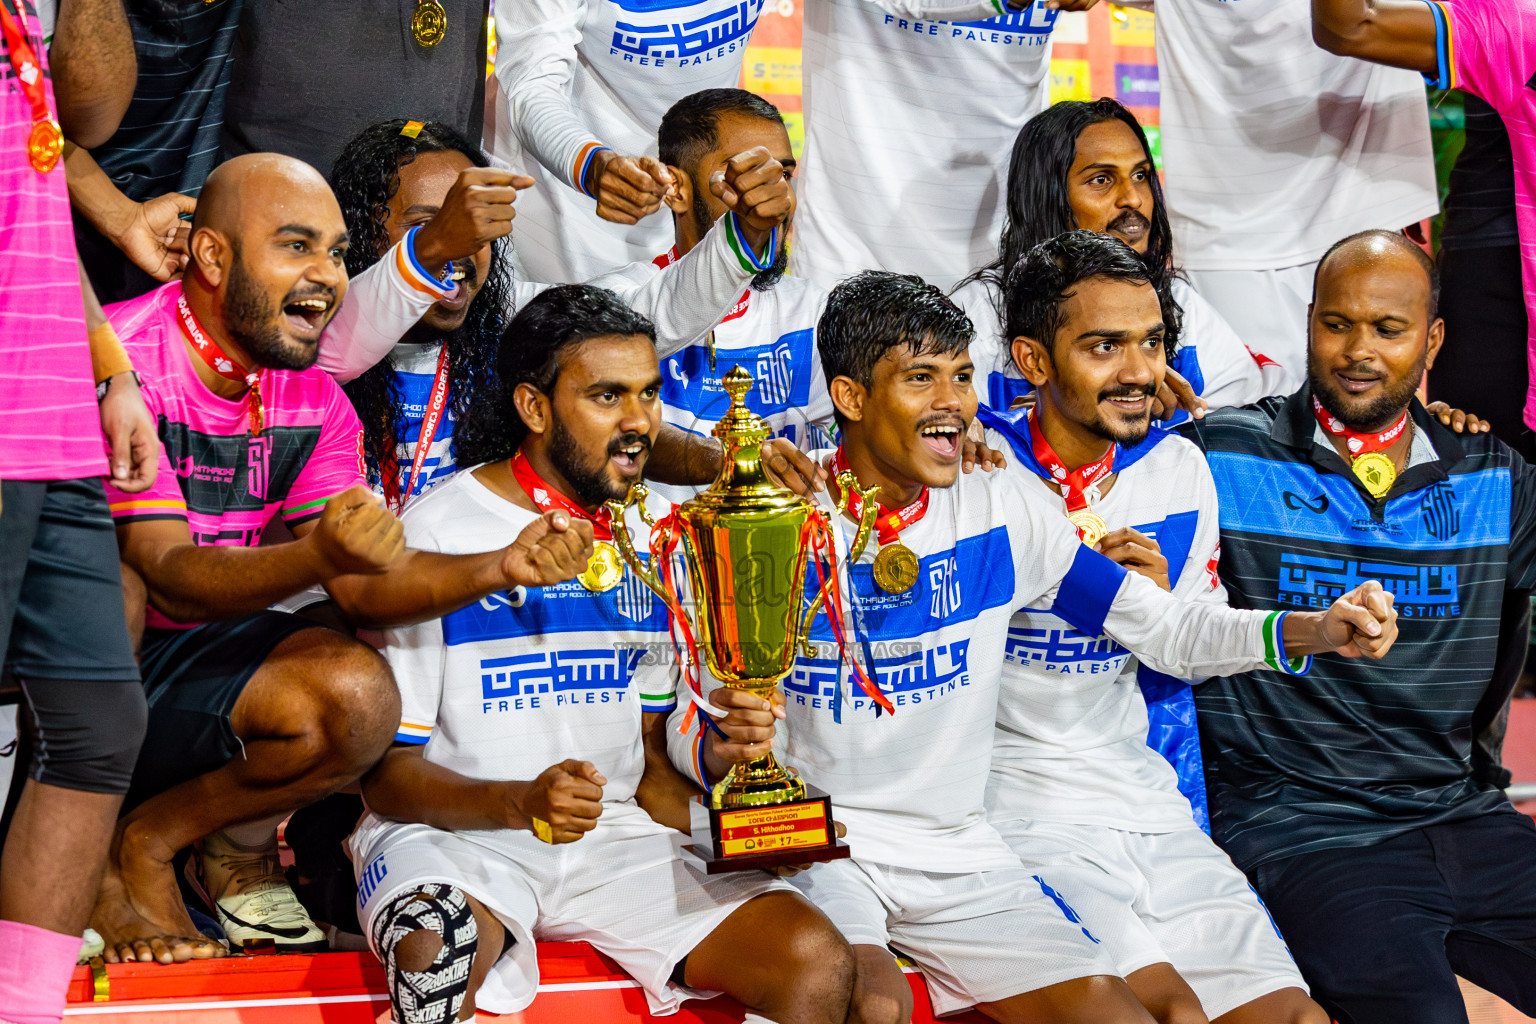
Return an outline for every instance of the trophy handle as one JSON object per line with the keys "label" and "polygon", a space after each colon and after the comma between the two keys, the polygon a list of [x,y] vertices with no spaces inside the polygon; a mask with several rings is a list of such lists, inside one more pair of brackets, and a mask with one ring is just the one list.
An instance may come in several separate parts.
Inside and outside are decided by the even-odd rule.
{"label": "trophy handle", "polygon": [[[856,562],[866,548],[879,514],[879,507],[875,499],[880,485],[874,485],[866,489],[860,488],[851,470],[845,470],[836,477],[840,493],[836,512],[840,517],[847,511],[851,494],[857,493],[862,503],[863,510],[855,537],[849,548],[849,562]],[[815,649],[809,640],[810,628],[823,602],[823,596],[819,591],[810,604],[801,623],[800,633],[802,652],[807,657],[815,656]]]}
{"label": "trophy handle", "polygon": [[625,514],[630,504],[638,504],[640,516],[647,525],[655,527],[656,521],[646,507],[645,501],[648,495],[648,488],[642,483],[635,483],[624,501],[610,500],[605,503],[611,514],[612,528],[615,544],[628,567],[646,585],[665,601],[670,598],[653,566],[649,568],[640,559],[625,521]]}

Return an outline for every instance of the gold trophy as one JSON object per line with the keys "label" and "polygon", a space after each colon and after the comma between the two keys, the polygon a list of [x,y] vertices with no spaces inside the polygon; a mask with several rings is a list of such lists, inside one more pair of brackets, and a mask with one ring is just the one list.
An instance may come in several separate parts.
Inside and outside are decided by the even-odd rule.
{"label": "gold trophy", "polygon": [[[657,572],[669,530],[681,536],[696,605],[692,621],[709,670],[724,686],[746,690],[766,700],[792,669],[823,599],[804,599],[811,520],[824,516],[812,502],[769,480],[762,467],[760,447],[770,433],[764,420],[746,408],[743,400],[754,379],[738,365],[722,379],[731,406],[712,432],[724,445],[721,474],[708,489],[677,507],[654,535],[652,566],[642,564],[623,521],[626,505],[637,500],[646,523],[657,525],[645,512],[646,487],[637,483],[625,503],[611,502],[615,541],[629,568],[681,616],[680,598]],[[847,858],[849,849],[835,835],[829,795],[807,784],[770,754],[733,767],[705,797],[694,797],[691,810],[693,846],[686,848],[709,874]],[[849,560],[856,560],[868,541],[878,510],[872,489],[858,491],[865,511],[850,549]],[[857,485],[851,471],[838,475],[841,515]]]}

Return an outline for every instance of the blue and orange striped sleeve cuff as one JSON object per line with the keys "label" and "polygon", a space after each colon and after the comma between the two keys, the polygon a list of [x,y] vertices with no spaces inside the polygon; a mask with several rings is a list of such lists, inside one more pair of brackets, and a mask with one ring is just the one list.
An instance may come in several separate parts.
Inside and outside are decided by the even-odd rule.
{"label": "blue and orange striped sleeve cuff", "polygon": [[440,279],[427,272],[417,259],[414,248],[414,240],[420,229],[419,225],[410,229],[397,247],[395,253],[395,261],[396,269],[404,280],[413,288],[436,299],[446,298],[455,291],[456,283],[445,278]]}
{"label": "blue and orange striped sleeve cuff", "polygon": [[413,745],[421,745],[427,743],[431,736],[434,726],[430,724],[423,724],[402,720],[399,725],[395,738],[395,742]]}
{"label": "blue and orange striped sleeve cuff", "polygon": [[1436,36],[1435,45],[1437,68],[1437,76],[1424,75],[1425,83],[1434,88],[1449,89],[1457,87],[1455,71],[1453,30],[1450,17],[1443,4],[1434,0],[1425,0],[1434,17]]}
{"label": "blue and orange striped sleeve cuff", "polygon": [[598,152],[611,149],[603,144],[594,141],[587,143],[581,147],[572,163],[572,181],[575,188],[590,198],[597,198],[594,194],[587,191],[584,185],[585,176],[592,160]]}
{"label": "blue and orange striped sleeve cuff", "polygon": [[161,498],[124,496],[122,500],[112,501],[109,506],[114,522],[165,520],[186,520],[188,516],[185,501],[179,498]]}

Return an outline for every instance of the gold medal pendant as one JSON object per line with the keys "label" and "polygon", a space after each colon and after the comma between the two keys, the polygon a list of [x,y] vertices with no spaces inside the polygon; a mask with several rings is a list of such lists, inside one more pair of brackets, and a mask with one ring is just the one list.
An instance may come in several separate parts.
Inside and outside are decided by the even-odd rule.
{"label": "gold medal pendant", "polygon": [[879,549],[873,564],[873,575],[876,583],[883,591],[893,594],[904,593],[912,588],[919,576],[919,562],[913,551],[897,541]]}
{"label": "gold medal pendant", "polygon": [[438,0],[419,0],[411,19],[411,28],[415,41],[424,48],[432,48],[441,43],[446,34],[447,20],[446,10]]}
{"label": "gold medal pendant", "polygon": [[1090,547],[1095,547],[1109,532],[1108,526],[1103,519],[1090,508],[1084,508],[1068,514],[1068,519],[1077,529],[1082,543]]}
{"label": "gold medal pendant", "polygon": [[605,541],[597,541],[594,547],[594,551],[585,570],[577,576],[577,581],[588,591],[602,593],[612,590],[620,583],[624,575],[624,566],[617,548],[612,543]]}
{"label": "gold medal pendant", "polygon": [[1374,498],[1381,499],[1391,490],[1397,474],[1395,467],[1391,459],[1379,451],[1365,454],[1353,460],[1351,466],[1353,473],[1364,485],[1366,489]]}
{"label": "gold medal pendant", "polygon": [[57,163],[62,153],[64,140],[60,126],[52,119],[42,119],[34,123],[28,141],[28,156],[33,167],[39,172],[48,173]]}

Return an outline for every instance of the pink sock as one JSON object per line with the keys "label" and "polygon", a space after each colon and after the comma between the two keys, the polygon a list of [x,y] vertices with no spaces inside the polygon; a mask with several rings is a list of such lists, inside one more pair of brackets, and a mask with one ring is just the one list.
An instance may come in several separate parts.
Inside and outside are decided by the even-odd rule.
{"label": "pink sock", "polygon": [[13,1024],[57,1024],[61,1022],[69,983],[82,943],[79,935],[65,935],[41,928],[7,920],[0,920],[0,1018]]}

